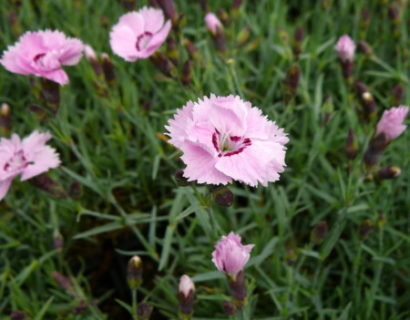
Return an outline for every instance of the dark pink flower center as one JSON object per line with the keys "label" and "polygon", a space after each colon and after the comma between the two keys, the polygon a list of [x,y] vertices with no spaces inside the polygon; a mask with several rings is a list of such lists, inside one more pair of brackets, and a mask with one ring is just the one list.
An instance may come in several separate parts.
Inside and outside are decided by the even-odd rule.
{"label": "dark pink flower center", "polygon": [[15,153],[6,163],[3,168],[4,171],[9,172],[16,172],[20,171],[28,166],[29,164],[23,152],[24,151],[20,151],[16,153]]}
{"label": "dark pink flower center", "polygon": [[150,32],[147,31],[142,34],[138,36],[136,44],[136,49],[139,51],[143,50],[147,47],[153,36],[154,35]]}
{"label": "dark pink flower center", "polygon": [[218,157],[223,157],[235,155],[240,153],[252,144],[250,139],[248,138],[236,136],[232,136],[228,134],[222,134],[216,129],[212,136],[212,142],[214,147],[218,153]]}

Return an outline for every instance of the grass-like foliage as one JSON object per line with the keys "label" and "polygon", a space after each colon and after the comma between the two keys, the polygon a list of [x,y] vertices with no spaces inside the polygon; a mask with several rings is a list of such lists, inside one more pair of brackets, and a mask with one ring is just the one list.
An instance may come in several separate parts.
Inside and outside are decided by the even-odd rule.
{"label": "grass-like foliage", "polygon": [[[211,254],[217,241],[232,230],[241,235],[244,244],[255,244],[245,271],[248,296],[241,318],[262,320],[285,319],[409,319],[410,283],[410,135],[407,131],[390,143],[373,168],[363,164],[363,157],[374,134],[377,122],[384,110],[409,102],[409,50],[407,1],[325,0],[249,0],[233,11],[230,0],[208,0],[208,7],[223,21],[226,50],[221,53],[204,22],[205,14],[198,1],[174,0],[181,19],[153,58],[128,62],[113,54],[109,44],[109,30],[126,11],[123,0],[1,0],[0,11],[1,52],[14,43],[25,30],[59,30],[92,46],[102,64],[101,53],[108,53],[115,75],[97,74],[87,58],[66,69],[71,82],[60,88],[60,103],[58,110],[45,106],[39,94],[40,79],[0,70],[0,102],[10,105],[12,133],[25,137],[35,130],[49,131],[53,137],[48,143],[59,152],[62,164],[48,173],[49,181],[14,181],[7,195],[0,203],[0,319],[18,319],[16,311],[24,312],[26,319],[131,319],[137,303],[147,303],[154,308],[151,319],[178,319],[178,282],[183,274],[190,275],[196,287],[193,319],[228,319],[223,306],[230,298],[226,278],[212,263]],[[232,200],[222,194],[225,190],[210,190],[208,186],[191,184],[182,187],[174,173],[184,168],[180,151],[168,143],[164,126],[179,107],[212,93],[222,96],[235,94],[257,107],[288,134],[286,169],[278,182],[255,188],[236,182],[228,186],[233,195],[233,204],[227,208],[216,203]],[[355,42],[366,41],[372,52],[357,49],[352,76],[345,79],[334,45],[342,34],[349,34]],[[142,282],[137,291],[131,291],[127,283],[127,263],[136,254],[143,261]],[[401,168],[401,175],[393,179],[379,179],[378,169],[389,165]],[[349,130],[354,131],[353,144],[345,145]],[[196,47],[196,54],[189,56],[188,42]],[[138,0],[135,9],[148,5],[148,1]],[[9,133],[3,122],[1,133],[6,137]]]}

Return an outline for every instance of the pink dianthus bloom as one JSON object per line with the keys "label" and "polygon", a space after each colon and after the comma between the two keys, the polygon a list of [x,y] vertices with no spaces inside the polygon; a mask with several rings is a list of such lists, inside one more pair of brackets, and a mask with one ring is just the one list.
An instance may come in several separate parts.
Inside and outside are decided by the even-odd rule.
{"label": "pink dianthus bloom", "polygon": [[1,138],[0,141],[0,200],[2,200],[6,194],[10,186],[13,179],[20,175],[20,179],[24,181],[47,171],[52,168],[57,168],[60,164],[59,156],[54,149],[46,145],[46,143],[52,136],[48,133],[41,133],[35,130],[32,134],[22,140],[20,138],[17,134],[13,134],[11,139]]}
{"label": "pink dianthus bloom", "polygon": [[74,65],[78,63],[82,56],[83,48],[82,42],[78,39],[66,37],[62,32],[58,31],[44,30],[45,31],[27,32],[21,36],[16,44],[8,48],[3,55],[0,62],[8,71],[25,75],[33,75],[45,78],[60,84],[64,85],[68,83],[69,79],[66,73],[62,68],[63,65]]}
{"label": "pink dianthus bloom", "polygon": [[337,52],[341,60],[346,61],[353,61],[355,53],[356,46],[353,40],[347,35],[342,35],[339,39],[336,45],[335,44],[335,49]]}
{"label": "pink dianthus bloom", "polygon": [[219,19],[218,18],[214,13],[210,12],[208,13],[207,13],[204,20],[208,30],[214,35],[216,35],[221,29],[222,31],[223,26]]}
{"label": "pink dianthus bloom", "polygon": [[170,137],[169,142],[183,152],[182,160],[186,165],[183,176],[190,181],[195,181],[199,183],[216,184],[226,184],[237,180],[256,187],[259,183],[266,186],[268,182],[279,180],[279,173],[284,172],[286,144],[288,139],[284,131],[262,114],[261,110],[244,101],[238,96],[219,97],[212,94],[210,98],[205,97],[195,102],[189,101],[183,108],[178,110],[174,118],[170,120],[166,128]]}
{"label": "pink dianthus bloom", "polygon": [[254,246],[253,244],[246,245],[242,245],[240,236],[232,232],[230,232],[227,236],[223,236],[215,246],[215,249],[212,254],[212,260],[215,265],[217,269],[230,275],[235,277],[244,267],[248,261],[250,257],[250,253]]}
{"label": "pink dianthus bloom", "polygon": [[407,126],[403,124],[404,120],[408,113],[409,109],[407,106],[400,106],[384,111],[382,116],[377,125],[377,130],[376,135],[383,134],[385,135],[387,141],[391,141],[401,135],[405,130]]}
{"label": "pink dianthus bloom", "polygon": [[166,39],[171,28],[171,22],[167,21],[164,25],[164,16],[162,10],[148,7],[145,7],[140,10],[127,13],[122,16],[117,24],[113,26],[110,36],[110,44],[114,53],[128,61],[134,62],[138,59],[145,59],[152,55],[161,45]]}

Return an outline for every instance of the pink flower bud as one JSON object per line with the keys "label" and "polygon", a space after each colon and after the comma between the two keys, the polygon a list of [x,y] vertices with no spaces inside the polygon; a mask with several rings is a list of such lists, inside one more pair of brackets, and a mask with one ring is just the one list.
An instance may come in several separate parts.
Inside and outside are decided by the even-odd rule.
{"label": "pink flower bud", "polygon": [[384,134],[387,140],[390,141],[396,138],[402,134],[407,127],[403,122],[409,110],[408,106],[401,106],[392,108],[384,112],[382,116],[377,125],[377,131],[375,135]]}
{"label": "pink flower bud", "polygon": [[194,283],[191,278],[187,275],[183,275],[180,279],[179,286],[178,291],[179,289],[179,293],[183,295],[184,297],[188,297],[190,295],[191,291],[193,292],[195,291],[195,287]]}
{"label": "pink flower bud", "polygon": [[241,237],[235,233],[231,232],[228,236],[223,236],[219,242],[215,245],[215,249],[212,254],[213,257],[212,260],[215,265],[219,270],[224,272],[234,277],[243,269],[245,265],[248,261],[250,257],[250,252],[254,246],[253,244],[247,245],[241,245]]}
{"label": "pink flower bud", "polygon": [[356,46],[353,40],[347,35],[342,35],[339,39],[336,45],[335,44],[335,49],[337,52],[341,60],[346,61],[353,61],[355,53]]}
{"label": "pink flower bud", "polygon": [[211,12],[210,12],[206,14],[205,19],[205,23],[209,31],[214,35],[215,35],[220,32],[223,28],[223,26],[221,22],[215,14]]}
{"label": "pink flower bud", "polygon": [[91,46],[89,45],[84,45],[84,52],[85,56],[89,61],[96,60],[97,60],[97,56],[95,52]]}

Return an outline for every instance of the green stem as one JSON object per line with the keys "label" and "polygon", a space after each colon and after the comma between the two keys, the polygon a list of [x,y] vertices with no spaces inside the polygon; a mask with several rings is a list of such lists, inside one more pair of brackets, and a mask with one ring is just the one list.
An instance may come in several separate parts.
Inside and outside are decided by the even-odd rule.
{"label": "green stem", "polygon": [[138,320],[137,309],[138,305],[137,300],[137,291],[136,289],[132,289],[132,316],[134,320]]}

